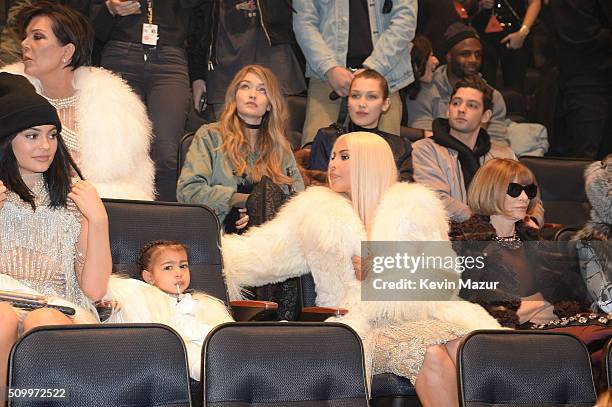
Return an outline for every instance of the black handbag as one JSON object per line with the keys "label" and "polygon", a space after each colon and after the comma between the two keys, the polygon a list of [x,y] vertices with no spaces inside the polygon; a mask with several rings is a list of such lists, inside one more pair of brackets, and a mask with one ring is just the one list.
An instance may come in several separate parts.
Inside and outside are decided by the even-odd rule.
{"label": "black handbag", "polygon": [[[249,226],[258,226],[274,218],[280,209],[282,205],[286,202],[290,195],[285,194],[281,187],[273,182],[268,176],[263,176],[261,180],[254,186],[247,199],[246,204],[247,210],[249,217]],[[277,311],[278,319],[293,321],[298,319],[299,313],[299,278],[292,278],[279,283],[270,284],[250,289],[256,299],[276,302],[279,306]]]}

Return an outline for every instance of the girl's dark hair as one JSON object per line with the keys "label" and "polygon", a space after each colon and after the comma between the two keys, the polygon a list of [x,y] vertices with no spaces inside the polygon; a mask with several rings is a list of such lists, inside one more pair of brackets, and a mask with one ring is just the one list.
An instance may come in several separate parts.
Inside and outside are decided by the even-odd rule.
{"label": "girl's dark hair", "polygon": [[146,244],[141,248],[137,259],[137,263],[140,271],[147,270],[150,265],[151,259],[157,248],[162,247],[179,247],[183,249],[187,254],[189,253],[187,245],[177,241],[167,240],[156,240],[150,242]]}
{"label": "girl's dark hair", "polygon": [[[70,155],[60,134],[58,132],[57,139],[57,149],[53,159],[48,169],[43,174],[45,185],[49,193],[50,200],[49,207],[52,208],[66,207],[68,197],[72,184],[70,173],[71,167],[75,171],[80,178],[84,179],[78,167]],[[19,165],[12,148],[12,142],[18,134],[15,134],[0,141],[0,179],[4,184],[7,189],[15,193],[24,201],[30,204],[34,211],[36,208],[34,195],[22,179],[19,169]]]}
{"label": "girl's dark hair", "polygon": [[23,8],[18,14],[17,19],[20,35],[24,39],[27,27],[31,20],[39,16],[45,16],[51,19],[53,32],[62,46],[70,43],[75,46],[75,51],[68,65],[74,70],[81,66],[91,65],[91,56],[93,47],[94,37],[93,29],[85,17],[75,10],[71,8],[52,1],[40,1]]}
{"label": "girl's dark hair", "polygon": [[411,52],[411,63],[415,79],[413,83],[408,86],[408,96],[411,100],[415,100],[420,90],[420,78],[424,75],[428,59],[432,53],[432,45],[429,39],[425,36],[421,34],[416,34],[413,40],[413,46]]}

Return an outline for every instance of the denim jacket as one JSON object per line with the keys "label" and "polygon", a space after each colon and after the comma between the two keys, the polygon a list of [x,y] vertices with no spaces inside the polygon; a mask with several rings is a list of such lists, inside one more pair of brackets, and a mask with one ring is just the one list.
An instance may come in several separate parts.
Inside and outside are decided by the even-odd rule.
{"label": "denim jacket", "polygon": [[[297,41],[303,52],[307,62],[306,76],[326,80],[325,73],[334,66],[345,66],[348,49],[349,23],[349,0],[293,0],[293,6],[296,12],[293,19],[293,27]],[[414,81],[410,58],[411,42],[415,33],[417,17],[417,0],[393,0],[391,12],[383,13],[384,0],[369,0],[369,16],[373,49],[372,53],[362,64],[381,73],[389,81],[390,90],[394,92],[408,85]]]}

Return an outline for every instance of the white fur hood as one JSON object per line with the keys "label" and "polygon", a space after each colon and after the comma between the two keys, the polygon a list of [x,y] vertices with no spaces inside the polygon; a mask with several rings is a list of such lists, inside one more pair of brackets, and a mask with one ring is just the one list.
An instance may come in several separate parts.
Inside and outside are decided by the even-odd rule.
{"label": "white fur hood", "polygon": [[[363,337],[375,323],[379,324],[383,321],[436,319],[447,320],[470,329],[499,327],[496,321],[480,306],[459,300],[443,302],[427,301],[362,301],[360,283],[356,280],[350,256],[360,255],[361,242],[368,239],[362,223],[349,200],[325,187],[312,187],[293,198],[278,214],[276,218],[260,227],[251,228],[245,235],[227,235],[222,238],[224,269],[231,299],[240,298],[243,287],[261,285],[280,281],[311,272],[316,285],[317,305],[346,307],[351,311],[341,320],[352,326]],[[397,183],[385,193],[375,213],[370,240],[387,241],[448,241],[448,221],[442,203],[434,192],[419,184]]]}
{"label": "white fur hood", "polygon": [[[94,183],[101,197],[114,198],[152,200],[154,196],[154,168],[149,152],[152,136],[151,124],[148,118],[144,104],[125,82],[118,76],[102,68],[90,67],[81,67],[76,69],[74,79],[74,86],[79,92],[79,101],[77,107],[77,117],[80,149],[79,166],[87,179]],[[1,71],[25,76],[35,87],[41,94],[41,82],[34,78],[25,74],[22,62],[2,67]]]}

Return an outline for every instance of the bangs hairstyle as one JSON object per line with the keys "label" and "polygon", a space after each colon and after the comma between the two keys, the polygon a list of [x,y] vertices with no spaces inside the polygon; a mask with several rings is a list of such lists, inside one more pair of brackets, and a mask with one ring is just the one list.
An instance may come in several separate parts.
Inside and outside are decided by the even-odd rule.
{"label": "bangs hairstyle", "polygon": [[349,89],[349,94],[351,90],[353,82],[360,78],[370,79],[374,79],[378,81],[383,95],[383,99],[388,99],[390,93],[388,83],[384,76],[378,72],[372,69],[367,68],[361,72],[355,75],[352,81],[351,80],[351,85]]}
{"label": "bangs hairstyle", "polygon": [[284,173],[285,169],[282,166],[282,157],[287,154],[292,154],[291,149],[285,134],[287,128],[288,110],[286,102],[275,75],[267,68],[257,65],[247,65],[237,73],[227,89],[225,99],[225,107],[221,115],[218,126],[223,142],[220,148],[228,157],[238,177],[244,175],[247,169],[246,155],[251,150],[246,128],[237,113],[236,94],[241,82],[248,73],[256,74],[264,84],[270,108],[263,116],[256,142],[256,149],[259,153],[250,174],[254,182],[259,182],[264,175],[272,179],[273,183],[290,185],[292,181],[291,177]]}
{"label": "bangs hairstyle", "polygon": [[375,134],[367,132],[355,132],[342,135],[336,140],[336,144],[341,140],[345,140],[348,148],[351,177],[351,196],[352,204],[369,233],[374,213],[383,195],[392,185],[398,181],[398,174],[393,155],[388,143],[381,137]]}
{"label": "bangs hairstyle", "polygon": [[411,100],[415,100],[420,90],[420,79],[424,76],[428,60],[433,53],[431,41],[425,36],[421,34],[416,34],[413,40],[413,46],[410,53],[411,59],[411,64],[415,79],[413,83],[408,88],[408,96]]}
{"label": "bangs hairstyle", "polygon": [[[71,157],[61,136],[58,132],[57,137],[57,149],[53,159],[48,169],[43,174],[43,178],[50,197],[49,208],[67,207],[68,194],[71,190],[72,182],[70,174],[73,168],[81,179],[84,179],[78,167]],[[19,169],[19,165],[12,148],[12,142],[19,133],[15,134],[0,141],[0,180],[3,182],[7,189],[15,193],[25,202],[29,203],[34,211],[36,208],[34,195],[22,179]]]}
{"label": "bangs hairstyle", "polygon": [[[509,183],[514,182],[524,185],[534,184],[537,185],[537,181],[533,173],[524,165],[516,160],[497,158],[485,163],[476,173],[468,189],[468,205],[474,214],[485,215],[506,214],[504,207],[504,203]],[[530,213],[539,197],[539,188],[537,196],[529,201],[527,212]]]}
{"label": "bangs hairstyle", "polygon": [[189,254],[187,246],[181,242],[169,240],[156,240],[148,243],[143,246],[140,250],[137,260],[138,267],[141,272],[148,269],[150,267],[152,258],[159,249],[164,248],[169,248],[177,250],[182,250],[188,255]]}
{"label": "bangs hairstyle", "polygon": [[22,9],[17,16],[17,22],[21,39],[25,38],[26,28],[34,17],[44,16],[48,17],[52,22],[52,30],[61,45],[73,44],[75,48],[74,53],[68,65],[74,70],[81,66],[91,65],[91,56],[93,47],[94,35],[93,30],[87,19],[74,9],[62,5],[57,2],[47,1],[41,1],[33,4]]}
{"label": "bangs hairstyle", "polygon": [[477,75],[472,75],[467,77],[460,79],[455,85],[452,93],[450,98],[451,102],[457,91],[461,88],[470,88],[478,90],[482,93],[483,108],[483,112],[493,109],[493,91],[491,87],[486,83],[484,79]]}

